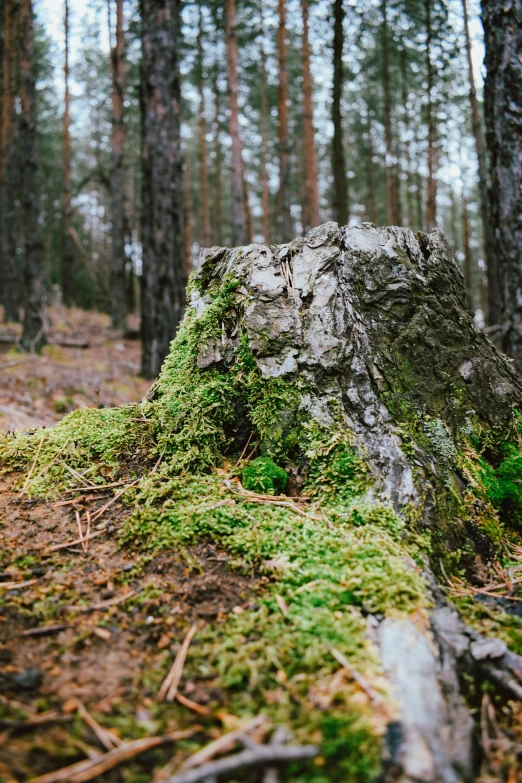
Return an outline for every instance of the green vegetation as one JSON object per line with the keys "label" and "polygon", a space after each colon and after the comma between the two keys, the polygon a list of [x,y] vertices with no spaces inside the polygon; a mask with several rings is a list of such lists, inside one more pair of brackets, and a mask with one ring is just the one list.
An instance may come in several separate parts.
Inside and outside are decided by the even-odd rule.
{"label": "green vegetation", "polygon": [[241,474],[243,487],[248,490],[256,492],[274,494],[282,494],[285,492],[288,479],[286,472],[268,457],[259,457],[246,465]]}

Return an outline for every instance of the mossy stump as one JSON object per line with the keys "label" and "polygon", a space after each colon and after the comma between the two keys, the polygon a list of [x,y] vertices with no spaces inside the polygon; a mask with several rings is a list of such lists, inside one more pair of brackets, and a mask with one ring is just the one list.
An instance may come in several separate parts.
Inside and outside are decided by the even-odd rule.
{"label": "mossy stump", "polygon": [[129,471],[141,480],[126,498],[135,508],[120,537],[123,545],[156,551],[206,537],[234,554],[236,566],[266,574],[266,589],[253,611],[237,614],[219,626],[207,625],[190,673],[222,687],[227,708],[245,716],[261,710],[291,726],[299,741],[320,743],[322,756],[314,763],[295,768],[295,781],[370,781],[380,774],[387,780],[452,782],[477,779],[482,761],[477,707],[485,681],[505,698],[522,698],[522,661],[505,643],[522,639],[508,602],[493,606],[495,639],[481,635],[481,607],[472,599],[458,602],[454,585],[486,586],[499,568],[513,564],[520,541],[522,516],[521,383],[507,359],[473,326],[459,269],[440,231],[416,235],[406,229],[360,225],[342,229],[330,222],[287,245],[204,250],[200,271],[190,280],[188,310],[150,397],[135,407],[73,413],[53,429],[6,438],[1,450],[8,469],[25,469],[37,459],[27,491],[45,496],[69,486],[74,480],[61,463],[62,456],[73,469],[87,466],[98,483]]}

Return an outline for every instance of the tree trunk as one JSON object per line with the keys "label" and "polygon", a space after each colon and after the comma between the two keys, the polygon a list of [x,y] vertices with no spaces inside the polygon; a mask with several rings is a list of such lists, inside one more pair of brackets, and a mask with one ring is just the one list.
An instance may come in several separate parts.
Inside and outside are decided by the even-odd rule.
{"label": "tree trunk", "polygon": [[[2,33],[0,36],[0,279],[5,279],[5,254],[3,248],[4,219],[3,218],[3,184],[4,156],[3,127],[4,123],[3,119],[4,105],[4,46],[5,24],[5,0],[0,0],[0,22]],[[0,306],[4,306],[4,288],[0,289]]]}
{"label": "tree trunk", "polygon": [[199,21],[197,45],[198,53],[199,109],[199,170],[200,192],[200,207],[201,243],[202,247],[209,247],[211,243],[211,231],[208,196],[209,192],[207,150],[207,144],[206,140],[207,132],[207,125],[205,113],[205,94],[204,90],[205,86],[203,55],[203,35],[201,6],[199,12]]}
{"label": "tree trunk", "polygon": [[21,341],[24,348],[32,352],[38,351],[45,342],[44,314],[45,300],[44,262],[37,193],[36,124],[34,57],[34,29],[32,0],[21,0],[20,13],[20,114],[19,139],[21,152],[22,208],[24,231],[24,291],[23,304],[24,308],[23,331]]}
{"label": "tree trunk", "polygon": [[522,49],[522,0],[514,0],[508,4],[495,0],[482,0],[482,17],[485,35],[485,61],[487,72],[485,84],[485,112],[487,139],[490,161],[490,183],[489,196],[490,216],[498,273],[501,307],[499,319],[502,328],[501,339],[503,350],[512,357],[518,371],[522,373],[522,220],[522,138],[521,126],[522,100],[522,78],[520,56]]}
{"label": "tree trunk", "polygon": [[142,353],[142,374],[146,377],[155,377],[167,353],[185,308],[185,283],[182,162],[180,128],[181,105],[179,66],[179,20],[180,0],[141,0],[142,36],[141,106],[142,120],[142,217],[141,234],[143,253],[141,324]]}
{"label": "tree trunk", "polygon": [[[111,252],[111,281],[110,292],[111,326],[115,329],[124,329],[126,324],[126,300],[125,285],[126,259],[125,244],[126,236],[125,193],[126,163],[125,159],[126,133],[124,113],[125,86],[124,40],[123,25],[123,0],[116,0],[116,31],[115,44],[111,49],[110,58],[112,85],[112,159],[111,182],[111,219],[112,223],[111,234],[112,243]],[[111,0],[108,0],[110,10]]]}
{"label": "tree trunk", "polygon": [[366,105],[367,129],[368,136],[366,148],[367,194],[367,211],[368,219],[371,223],[378,224],[378,212],[375,185],[374,166],[374,158],[373,127],[369,104]]}
{"label": "tree trunk", "polygon": [[247,244],[247,214],[244,189],[244,177],[241,139],[239,125],[239,111],[238,94],[239,90],[238,75],[238,49],[236,27],[236,9],[235,0],[226,0],[226,29],[228,72],[229,120],[230,125],[233,211],[233,230],[234,244]]}
{"label": "tree trunk", "polygon": [[190,158],[185,156],[183,171],[184,223],[184,257],[185,269],[187,277],[193,271],[193,232],[192,228],[193,216],[192,184]]}
{"label": "tree trunk", "polygon": [[389,225],[401,225],[402,221],[401,212],[400,193],[397,155],[392,124],[392,110],[390,81],[389,58],[388,22],[387,13],[387,0],[382,0],[381,6],[382,18],[382,73],[384,97],[384,122],[386,153],[386,207],[387,221]]}
{"label": "tree trunk", "polygon": [[214,178],[213,201],[213,219],[212,223],[213,243],[219,246],[223,246],[223,219],[222,196],[222,179],[223,157],[221,142],[221,94],[219,90],[217,64],[214,66],[213,81],[214,105],[213,136],[214,136],[214,165],[213,170]]}
{"label": "tree trunk", "polygon": [[[261,121],[261,169],[262,191],[262,216],[263,238],[266,244],[270,244],[270,201],[268,171],[269,120],[267,88],[267,77],[264,46],[262,36],[259,51],[260,61]],[[262,15],[261,19],[261,36],[264,35],[264,21]],[[259,10],[262,14],[262,3]]]}
{"label": "tree trunk", "polygon": [[333,12],[334,17],[333,66],[332,120],[334,129],[332,144],[332,157],[333,191],[332,207],[334,219],[341,225],[348,223],[349,213],[347,178],[343,136],[343,126],[341,106],[344,80],[343,53],[344,33],[343,29],[344,13],[343,0],[334,0]]}
{"label": "tree trunk", "polygon": [[474,310],[475,295],[473,260],[470,243],[469,218],[466,198],[463,192],[461,205],[462,223],[462,237],[464,257],[464,279],[470,308]]}
{"label": "tree trunk", "polygon": [[73,304],[75,293],[74,270],[74,246],[71,233],[72,223],[72,176],[71,172],[70,105],[69,79],[70,75],[69,56],[69,0],[65,0],[64,11],[64,106],[63,129],[63,179],[62,202],[62,255],[61,276],[63,300],[68,307]]}
{"label": "tree trunk", "polygon": [[497,262],[489,216],[487,174],[486,153],[479,105],[476,91],[472,59],[472,51],[468,21],[467,0],[462,0],[463,16],[466,52],[468,65],[469,91],[470,97],[472,120],[472,126],[476,149],[478,172],[481,216],[483,228],[483,234],[484,252],[487,269],[488,289],[488,324],[493,325],[498,323],[500,312],[500,295]]}
{"label": "tree trunk", "polygon": [[290,166],[289,143],[288,112],[288,78],[286,60],[286,0],[278,0],[278,57],[279,79],[278,109],[279,115],[279,187],[277,224],[280,241],[287,242],[292,238],[293,232],[290,204]]}
{"label": "tree trunk", "polygon": [[426,213],[426,226],[429,231],[436,226],[437,216],[437,182],[436,178],[437,168],[436,130],[433,101],[434,73],[432,58],[432,41],[431,0],[425,0],[426,26],[426,57],[427,79],[427,114],[426,118],[428,135],[427,140],[428,147],[427,154],[428,171]]}
{"label": "tree trunk", "polygon": [[3,281],[4,315],[6,321],[17,322],[20,317],[19,309],[21,302],[21,276],[17,256],[17,230],[16,199],[14,195],[18,189],[18,180],[19,176],[16,139],[17,131],[17,121],[16,102],[18,91],[17,33],[19,21],[20,0],[4,0],[5,21],[4,26],[4,55],[3,72],[4,78],[2,128],[3,151],[2,156],[2,173],[1,210],[3,221],[0,227],[0,237],[3,265]]}
{"label": "tree trunk", "polygon": [[403,123],[406,141],[404,145],[404,152],[406,179],[405,183],[408,226],[412,231],[415,227],[414,204],[412,189],[411,164],[410,141],[410,115],[408,107],[407,62],[407,52],[403,43],[400,56],[401,70],[401,92],[403,108]]}
{"label": "tree trunk", "polygon": [[[297,489],[313,475],[331,499],[351,481],[371,509],[391,507],[406,526],[399,554],[413,571],[422,570],[427,612],[421,616],[376,610],[362,600],[363,623],[379,656],[396,709],[388,725],[383,779],[448,782],[475,780],[480,714],[466,702],[466,676],[479,691],[484,679],[497,684],[499,691],[517,699],[522,696],[522,659],[510,653],[503,641],[488,640],[465,625],[437,584],[435,573],[444,585],[452,567],[480,586],[494,575],[491,565],[503,547],[492,543],[497,531],[518,521],[507,510],[495,511],[478,480],[482,464],[495,465],[498,455],[477,452],[477,443],[517,442],[516,411],[522,403],[522,381],[481,332],[476,332],[467,306],[462,274],[440,231],[416,235],[404,228],[374,228],[367,224],[341,229],[329,222],[288,246],[209,251],[204,257],[187,319],[187,334],[203,314],[207,338],[194,343],[195,386],[220,377],[243,378],[247,345],[260,380],[250,404],[232,395],[234,412],[227,431],[223,409],[215,422],[230,450],[216,451],[215,464],[233,461],[246,442],[258,442],[258,453],[277,458]],[[213,307],[218,307],[220,286],[232,278],[237,281],[235,299],[214,315],[221,327],[218,338],[208,325]],[[408,552],[408,536],[421,534],[429,539],[430,563],[425,553],[415,564]],[[281,407],[271,412],[258,402],[263,388],[274,390]],[[293,592],[288,617],[298,633],[301,610],[294,602],[302,589]],[[188,336],[170,356],[171,368],[185,360]],[[367,681],[365,687],[374,716],[383,705]],[[335,490],[335,471],[341,471],[342,460],[354,460]],[[361,590],[361,577],[348,578],[344,590]],[[304,549],[298,563],[307,583],[306,556]],[[285,565],[297,581],[297,561]],[[328,581],[328,555],[325,551],[323,578]],[[317,597],[316,612],[325,605]]]}
{"label": "tree trunk", "polygon": [[313,87],[310,63],[310,49],[308,23],[309,11],[309,0],[301,0],[301,7],[303,26],[303,43],[302,47],[303,71],[303,111],[304,193],[303,210],[302,215],[303,231],[307,232],[319,224],[319,200],[317,174],[317,161],[315,145],[315,134],[313,112],[313,101],[312,97]]}

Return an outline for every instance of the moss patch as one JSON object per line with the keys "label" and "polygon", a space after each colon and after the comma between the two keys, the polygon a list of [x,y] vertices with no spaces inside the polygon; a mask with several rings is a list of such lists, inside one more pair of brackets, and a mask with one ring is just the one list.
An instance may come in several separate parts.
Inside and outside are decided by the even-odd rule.
{"label": "moss patch", "polygon": [[285,492],[288,479],[286,472],[271,459],[267,457],[259,457],[251,462],[243,469],[241,474],[243,487],[248,490],[256,492],[274,494],[281,494]]}

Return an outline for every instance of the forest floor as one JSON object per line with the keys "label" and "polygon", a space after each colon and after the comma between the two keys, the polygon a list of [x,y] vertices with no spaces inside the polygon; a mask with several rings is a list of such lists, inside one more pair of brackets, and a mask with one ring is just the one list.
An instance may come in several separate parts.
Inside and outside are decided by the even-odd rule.
{"label": "forest floor", "polygon": [[[190,703],[158,704],[157,692],[192,624],[210,619],[215,623],[248,606],[257,582],[229,572],[226,554],[204,544],[175,553],[141,557],[119,548],[115,535],[130,511],[116,502],[104,514],[105,532],[84,545],[54,550],[50,547],[78,538],[76,512],[100,510],[117,491],[89,492],[53,504],[21,496],[12,485],[20,476],[0,476],[0,749],[0,782],[19,783],[84,760],[94,765],[78,777],[49,777],[45,780],[162,781],[197,747],[236,727],[238,720],[219,708],[219,695],[182,677],[179,691]],[[16,352],[16,328],[0,330],[0,427],[3,431],[53,424],[74,408],[114,405],[142,398],[151,384],[138,377],[140,344],[110,330],[106,316],[74,310],[52,310],[48,345],[39,357]],[[130,743],[142,739],[147,750],[129,759]],[[110,770],[110,746],[122,762]]]}

